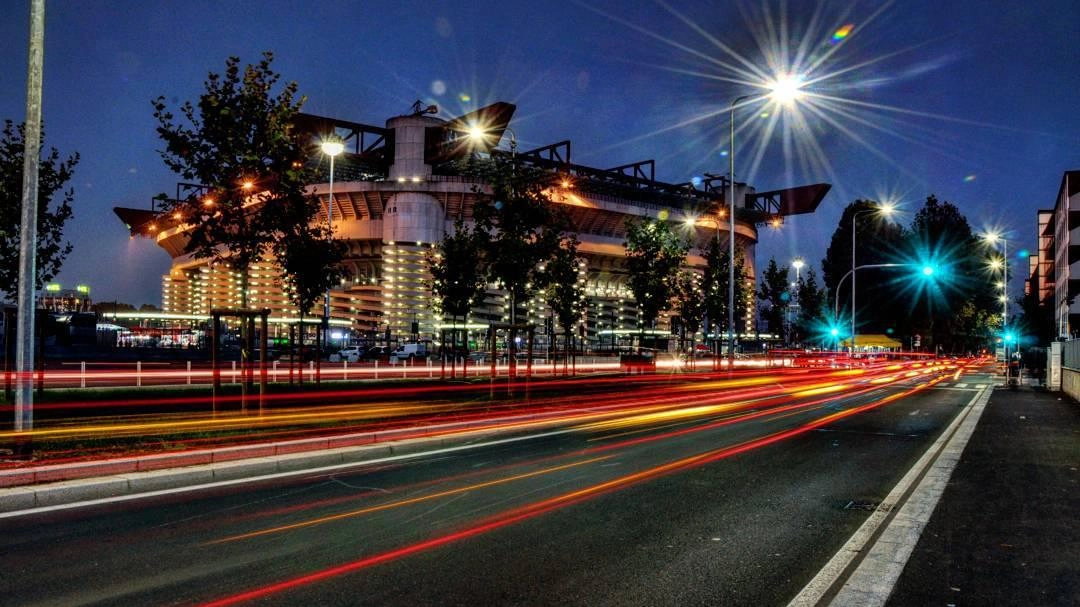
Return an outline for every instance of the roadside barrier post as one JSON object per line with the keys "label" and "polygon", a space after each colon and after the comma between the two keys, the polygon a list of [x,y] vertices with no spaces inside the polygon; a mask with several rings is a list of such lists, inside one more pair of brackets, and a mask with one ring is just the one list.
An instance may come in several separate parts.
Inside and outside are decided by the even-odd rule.
{"label": "roadside barrier post", "polygon": [[186,362],[187,378],[186,384],[191,385],[192,383],[192,377],[191,362],[190,360]]}
{"label": "roadside barrier post", "polygon": [[80,364],[80,388],[86,388],[86,362],[82,361]]}
{"label": "roadside barrier post", "polygon": [[142,387],[142,374],[141,376],[142,366],[141,361],[137,361],[136,366],[136,383],[137,387]]}

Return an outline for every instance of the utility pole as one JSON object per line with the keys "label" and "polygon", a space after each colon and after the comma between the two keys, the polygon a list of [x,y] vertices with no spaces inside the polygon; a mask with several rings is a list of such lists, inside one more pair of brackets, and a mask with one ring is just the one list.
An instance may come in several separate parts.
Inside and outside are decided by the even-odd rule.
{"label": "utility pole", "polygon": [[17,294],[18,311],[17,317],[16,383],[14,428],[17,434],[33,430],[33,384],[37,227],[38,205],[38,177],[40,152],[45,0],[31,0],[26,112],[24,138],[24,161],[20,239],[20,261]]}

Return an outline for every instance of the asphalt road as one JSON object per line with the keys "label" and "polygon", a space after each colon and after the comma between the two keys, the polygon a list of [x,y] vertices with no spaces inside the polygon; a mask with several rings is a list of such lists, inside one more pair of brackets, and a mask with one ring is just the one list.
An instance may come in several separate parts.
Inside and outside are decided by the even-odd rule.
{"label": "asphalt road", "polygon": [[523,440],[235,486],[0,520],[0,594],[5,605],[161,605],[183,604],[346,605],[785,605],[841,546],[989,377],[968,374],[907,394],[928,379],[927,375],[878,386],[859,380],[860,394],[829,392],[837,380],[793,387],[789,398],[762,400],[733,391],[680,385],[638,396],[640,408],[603,422],[504,436]]}

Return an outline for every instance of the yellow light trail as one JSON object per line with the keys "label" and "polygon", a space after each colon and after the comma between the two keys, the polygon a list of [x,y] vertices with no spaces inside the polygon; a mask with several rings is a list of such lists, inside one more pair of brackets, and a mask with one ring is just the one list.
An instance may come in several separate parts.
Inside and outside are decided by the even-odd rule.
{"label": "yellow light trail", "polygon": [[474,484],[423,496],[396,501],[305,521],[232,536],[208,542],[207,545],[220,544],[314,526],[345,519],[420,503],[531,478],[606,460],[613,456],[601,456],[512,476]]}

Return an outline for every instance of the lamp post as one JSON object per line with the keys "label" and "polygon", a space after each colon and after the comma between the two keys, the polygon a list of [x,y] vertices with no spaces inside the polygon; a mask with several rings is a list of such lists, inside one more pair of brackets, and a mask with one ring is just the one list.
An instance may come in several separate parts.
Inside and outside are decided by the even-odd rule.
{"label": "lamp post", "polygon": [[[870,209],[866,209],[854,212],[852,216],[851,227],[852,231],[851,236],[851,264],[852,270],[849,272],[852,278],[851,311],[851,354],[854,355],[855,351],[856,321],[856,278],[855,274],[856,264],[856,234],[857,218],[861,215],[871,213],[876,213],[888,216],[894,211],[893,205],[881,205]],[[839,293],[839,282],[837,288],[837,296]]]}
{"label": "lamp post", "polygon": [[797,314],[800,307],[798,301],[798,289],[801,278],[801,268],[805,266],[805,262],[802,257],[797,257],[791,262],[796,271],[796,279],[791,285],[791,297],[788,306],[790,320],[790,324],[794,324],[797,320]]}
{"label": "lamp post", "polygon": [[[333,241],[333,195],[334,165],[335,157],[344,151],[344,143],[337,136],[333,136],[323,141],[321,145],[322,152],[329,157],[330,163],[328,197],[328,240]],[[324,333],[323,340],[325,345],[329,347],[330,295],[330,288],[327,287],[324,303]]]}
{"label": "lamp post", "polygon": [[1011,377],[1011,372],[1009,354],[1009,335],[1007,327],[1008,317],[1008,241],[1003,235],[996,233],[989,233],[984,236],[984,240],[992,245],[997,243],[1000,240],[1002,244],[1002,302],[1003,306],[1002,327],[1003,352],[1005,360],[1005,382],[1008,387]]}
{"label": "lamp post", "polygon": [[[729,223],[728,338],[728,370],[733,372],[734,356],[734,319],[735,297],[735,173],[734,169],[735,147],[735,121],[734,112],[739,103],[749,98],[751,95],[743,95],[734,99],[729,106],[729,199],[728,203]],[[769,89],[768,96],[779,104],[784,105],[792,103],[801,97],[804,83],[801,77],[783,74],[765,86]]]}

